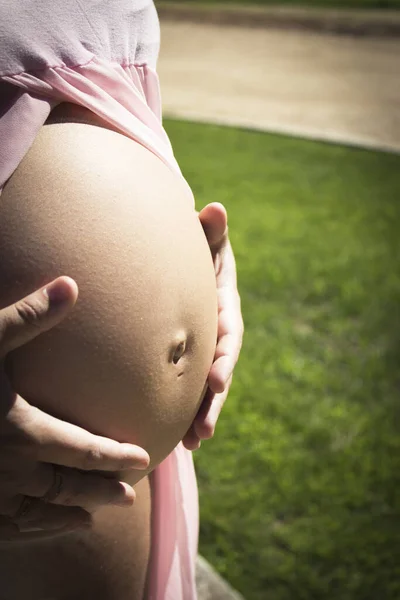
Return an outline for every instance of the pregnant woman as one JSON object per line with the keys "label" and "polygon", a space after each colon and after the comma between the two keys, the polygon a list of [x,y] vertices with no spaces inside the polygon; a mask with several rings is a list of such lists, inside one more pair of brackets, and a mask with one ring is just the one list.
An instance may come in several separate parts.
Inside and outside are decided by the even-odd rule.
{"label": "pregnant woman", "polygon": [[[158,19],[153,4],[146,1],[0,2],[0,309],[0,333],[4,339],[0,357],[7,355],[1,372],[3,439],[14,437],[24,420],[25,446],[37,452],[20,452],[19,464],[25,463],[17,489],[4,479],[0,501],[1,515],[15,528],[0,549],[1,600],[59,598],[189,600],[194,597],[194,560],[197,542],[197,508],[196,485],[190,453],[179,442],[184,438],[187,447],[196,447],[199,438],[208,437],[224,400],[240,343],[241,328],[233,260],[226,234],[226,215],[221,207],[210,205],[197,218],[191,193],[181,174],[160,121],[160,103],[155,65],[159,40]],[[65,449],[86,430],[94,437],[88,443],[104,444],[104,437],[116,440],[106,466],[92,451],[90,464],[40,453],[37,433],[42,411],[65,422]],[[29,314],[40,323],[40,314],[61,298],[70,309],[77,297],[76,281],[80,296],[66,320],[24,345],[12,340]],[[234,350],[228,340],[232,335],[229,317],[233,313],[238,323]],[[90,514],[89,529],[71,530],[73,524]],[[43,290],[23,303],[12,304],[41,286]],[[2,444],[2,472],[7,472],[6,446]],[[72,276],[47,285],[62,272]],[[53,508],[53,514],[39,520],[45,508]],[[64,515],[63,531],[59,532],[56,520]],[[108,502],[129,508],[98,507]],[[9,383],[29,404],[10,392]],[[29,435],[29,418],[37,421]],[[50,537],[39,528],[59,533]],[[68,504],[78,508],[62,513]]]}

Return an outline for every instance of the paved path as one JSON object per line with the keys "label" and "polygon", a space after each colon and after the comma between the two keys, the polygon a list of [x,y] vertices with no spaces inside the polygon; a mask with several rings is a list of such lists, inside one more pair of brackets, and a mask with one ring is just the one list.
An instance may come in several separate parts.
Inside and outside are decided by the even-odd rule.
{"label": "paved path", "polygon": [[400,152],[400,39],[386,38],[339,36],[306,31],[218,25],[161,19],[162,40],[159,67],[163,97],[164,114],[195,120],[242,126],[318,139],[323,139],[385,150]]}

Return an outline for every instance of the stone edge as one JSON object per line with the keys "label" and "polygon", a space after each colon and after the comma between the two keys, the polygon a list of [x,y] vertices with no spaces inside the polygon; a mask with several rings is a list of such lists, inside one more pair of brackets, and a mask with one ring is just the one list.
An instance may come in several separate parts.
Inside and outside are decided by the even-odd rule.
{"label": "stone edge", "polygon": [[202,556],[198,555],[196,561],[196,583],[198,596],[198,600],[244,600],[243,596],[231,587],[213,568]]}

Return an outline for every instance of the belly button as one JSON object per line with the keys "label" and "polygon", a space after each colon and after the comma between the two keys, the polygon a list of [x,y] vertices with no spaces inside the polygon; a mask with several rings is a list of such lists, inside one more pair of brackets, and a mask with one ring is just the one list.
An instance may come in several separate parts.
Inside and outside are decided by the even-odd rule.
{"label": "belly button", "polygon": [[186,347],[186,343],[185,341],[181,341],[175,348],[172,360],[174,364],[177,364],[182,357],[185,351]]}

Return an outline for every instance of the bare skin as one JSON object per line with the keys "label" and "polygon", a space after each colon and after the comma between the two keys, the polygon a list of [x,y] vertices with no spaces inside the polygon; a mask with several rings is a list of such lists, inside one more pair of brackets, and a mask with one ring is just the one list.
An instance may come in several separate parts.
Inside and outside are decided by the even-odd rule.
{"label": "bare skin", "polygon": [[[9,303],[61,270],[72,276],[80,287],[79,298],[71,317],[57,327],[9,356],[7,367],[14,386],[26,399],[43,410],[102,435],[126,442],[133,441],[150,453],[152,468],[170,452],[172,435],[176,445],[192,423],[199,406],[214,354],[217,335],[217,305],[215,279],[209,249],[185,186],[157,157],[132,140],[104,128],[78,123],[57,123],[44,127],[34,145],[3,191],[0,220],[0,250],[3,257],[13,257],[0,265],[1,303]],[[158,421],[165,433],[154,438],[154,426]],[[118,411],[110,407],[108,398],[118,399]],[[91,403],[97,407],[88,417],[85,407]],[[55,390],[59,400],[51,398]],[[81,173],[79,179],[70,173]]]}
{"label": "bare skin", "polygon": [[136,497],[134,505],[127,509],[104,508],[93,514],[91,527],[86,531],[82,529],[40,541],[30,541],[0,544],[0,576],[2,583],[1,600],[16,600],[53,598],[59,600],[73,600],[91,598],[98,598],[102,600],[141,600],[144,595],[150,549],[150,512],[151,508],[149,483],[147,477],[135,485]]}
{"label": "bare skin", "polygon": [[[136,486],[137,498],[134,509],[108,509],[95,512],[95,545],[91,532],[66,536],[57,540],[55,546],[66,561],[68,574],[75,569],[79,574],[79,565],[84,567],[82,573],[86,576],[78,582],[84,598],[88,596],[84,591],[85,585],[93,592],[93,581],[90,572],[98,580],[97,568],[102,564],[98,598],[119,597],[142,598],[149,548],[149,510],[150,504],[148,482],[146,478]],[[198,447],[201,439],[207,439],[213,435],[217,419],[228,392],[241,344],[243,325],[240,313],[240,303],[236,285],[236,273],[233,255],[229,242],[225,210],[220,204],[213,204],[202,210],[199,216],[213,256],[218,289],[219,318],[218,344],[210,374],[207,394],[183,442],[189,448]],[[76,427],[73,441],[80,438],[81,446],[73,451],[64,440],[68,431],[64,432],[62,445],[56,436],[68,424],[44,414],[20,399],[17,406],[24,402],[24,411],[35,410],[38,424],[45,419],[53,446],[49,445],[48,456],[54,456],[58,443],[65,450],[58,459],[60,463],[95,468],[105,471],[112,462],[142,468],[146,465],[146,453],[135,447],[94,436]],[[68,479],[73,485],[68,497],[76,497],[77,504],[86,507],[78,514],[78,509],[62,506],[66,496],[56,505],[38,503],[38,511],[30,516],[34,526],[49,528],[63,524],[69,529],[89,521],[84,517],[89,503],[98,506],[109,502],[129,506],[135,494],[129,484],[120,482],[118,487],[112,479],[102,480],[112,483],[109,487],[97,486],[90,502],[85,497],[85,487],[81,476],[80,480]],[[16,586],[10,597],[15,598],[18,587],[18,572],[12,579],[12,565],[7,561],[14,556],[19,564],[28,567],[25,580],[29,584],[20,593],[37,591],[40,598],[47,587],[56,581],[63,582],[58,598],[77,598],[76,581],[72,582],[65,571],[58,571],[59,559],[43,543],[39,554],[35,543],[26,546],[16,546],[3,563],[11,584]],[[124,537],[127,525],[130,532],[140,543],[138,548],[132,537]],[[32,476],[24,485],[28,488],[35,482]],[[88,561],[85,548],[91,550],[92,562]],[[83,454],[84,442],[93,450]],[[40,442],[32,438],[32,450]],[[48,328],[54,321],[54,316],[43,328]],[[28,334],[25,340],[15,343],[14,347],[30,339]],[[73,305],[72,296],[70,288],[69,307]],[[0,533],[2,524],[6,525],[6,520],[0,518]],[[29,432],[29,421],[22,426]],[[9,536],[12,528],[5,526]],[[91,456],[93,462],[89,463],[86,456]],[[89,475],[100,480],[99,475]]]}
{"label": "bare skin", "polygon": [[[75,282],[68,277],[60,277],[43,288],[0,311],[0,471],[1,478],[0,495],[0,541],[5,541],[48,535],[61,529],[71,530],[90,525],[92,517],[79,506],[89,504],[97,507],[112,504],[131,506],[136,494],[131,486],[112,477],[102,477],[93,472],[99,470],[110,473],[123,469],[132,468],[145,469],[150,459],[145,451],[132,445],[118,443],[109,439],[99,437],[70,424],[59,421],[30,405],[13,391],[6,376],[2,360],[8,352],[27,343],[42,333],[58,324],[72,310],[77,298],[78,290]],[[39,501],[52,487],[54,479],[54,469],[56,465],[63,465],[63,485],[56,504]],[[29,524],[14,519],[26,497],[38,499],[27,515]],[[26,532],[27,526],[39,530],[34,534]]]}
{"label": "bare skin", "polygon": [[213,438],[220,413],[228,396],[233,377],[233,373],[238,360],[243,341],[244,325],[241,310],[241,302],[237,285],[236,264],[228,233],[227,213],[223,205],[219,203],[210,203],[199,212],[199,218],[206,236],[212,254],[216,276],[218,307],[218,334],[217,345],[212,366],[209,374],[207,391],[195,419],[183,440],[185,447],[191,450],[199,449],[202,440]]}
{"label": "bare skin", "polygon": [[[57,598],[97,597],[106,598],[143,598],[150,548],[150,494],[148,477],[137,483],[136,492],[126,483],[120,481],[112,474],[122,467],[146,468],[148,458],[142,449],[98,437],[65,423],[63,443],[56,454],[53,448],[58,432],[56,419],[42,413],[12,392],[0,362],[0,397],[8,418],[0,420],[2,438],[13,444],[13,452],[0,452],[0,466],[2,479],[0,502],[0,572],[2,599],[39,598],[48,597],[49,589],[56,590]],[[77,295],[77,287],[73,281],[66,277],[58,279],[17,303],[0,311],[0,357],[57,324],[74,305]],[[54,467],[49,460],[62,463],[63,483],[62,491],[52,503],[40,499],[51,486]],[[14,519],[20,505],[28,497],[35,499],[26,515]],[[109,472],[108,477],[101,477],[92,471],[96,466]],[[105,504],[123,506],[125,510],[108,508],[95,510]],[[79,504],[91,507],[92,515],[80,508]],[[124,535],[128,527],[130,536]],[[32,435],[27,434],[31,425]]]}
{"label": "bare skin", "polygon": [[[58,272],[68,272],[77,282],[81,291],[71,319],[8,356],[7,371],[16,389],[34,406],[97,434],[146,448],[152,462],[145,471],[115,472],[114,477],[135,486],[137,497],[134,506],[125,510],[114,508],[96,510],[88,498],[82,507],[94,516],[91,531],[71,533],[55,539],[6,548],[7,560],[1,560],[8,598],[49,596],[63,599],[87,597],[85,590],[95,590],[98,599],[142,599],[148,563],[150,531],[150,498],[148,480],[142,476],[160,462],[182,438],[196,416],[214,356],[217,334],[217,304],[214,273],[206,239],[200,237],[201,227],[181,184],[155,157],[130,140],[107,129],[77,123],[49,124],[30,155],[21,165],[3,192],[0,216],[1,256],[13,258],[1,264],[2,296],[0,304],[6,305]],[[81,168],[85,164],[84,185],[69,176]],[[153,182],[140,189],[137,176],[131,177],[132,164],[145,182]],[[116,161],[110,168],[110,145],[117,144]],[[24,557],[24,578],[20,582],[20,558]],[[96,168],[102,158],[102,148],[107,148],[106,161]],[[85,257],[85,261],[70,260],[71,255]],[[166,295],[160,281],[169,282]],[[51,172],[45,169],[47,151]],[[137,202],[146,194],[145,205]],[[117,186],[126,180],[125,190]],[[55,590],[55,578],[62,583]],[[64,237],[60,247],[60,231]]]}

